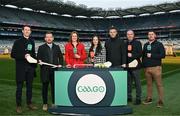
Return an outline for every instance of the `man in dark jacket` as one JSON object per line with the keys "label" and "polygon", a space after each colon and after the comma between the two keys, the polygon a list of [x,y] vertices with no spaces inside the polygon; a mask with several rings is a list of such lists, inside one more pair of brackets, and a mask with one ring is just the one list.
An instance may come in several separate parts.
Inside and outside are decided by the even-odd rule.
{"label": "man in dark jacket", "polygon": [[126,61],[126,49],[125,42],[121,39],[118,37],[118,30],[114,27],[112,27],[109,29],[109,33],[110,39],[109,39],[105,42],[106,54],[106,61],[110,61],[112,63],[112,67],[125,67]]}
{"label": "man in dark jacket", "polygon": [[143,48],[143,63],[145,70],[145,75],[147,82],[147,97],[143,103],[144,104],[151,104],[152,102],[152,86],[153,78],[156,82],[156,84],[158,91],[159,99],[157,105],[157,107],[162,107],[163,105],[163,92],[162,77],[162,72],[161,61],[165,56],[165,50],[163,44],[157,41],[156,39],[156,35],[154,31],[149,31],[148,34],[148,40],[150,40],[146,43],[145,44]]}
{"label": "man in dark jacket", "polygon": [[[54,38],[52,33],[51,32],[47,32],[45,36],[45,39],[46,43],[40,46],[38,50],[38,55],[37,55],[39,62],[44,62],[56,65],[58,66],[63,64],[63,56],[62,54],[59,46],[53,43]],[[48,110],[48,104],[47,106],[48,98],[48,86],[50,82],[51,88],[52,104],[53,106],[54,104],[54,71],[57,70],[49,66],[41,65],[40,75],[41,75],[42,86],[42,90],[43,106],[43,110],[46,111]]]}
{"label": "man in dark jacket", "polygon": [[[141,62],[140,58],[142,57],[142,47],[141,42],[136,40],[134,37],[134,31],[132,30],[128,30],[127,33],[127,43],[126,41],[127,49],[127,63],[126,67],[127,65],[128,76],[128,102],[132,102],[132,83],[134,79],[136,91],[136,102],[133,104],[137,105],[141,104],[141,87],[140,74]],[[135,67],[129,67],[128,64],[132,62],[132,61],[136,60],[138,61],[138,65]]]}
{"label": "man in dark jacket", "polygon": [[23,36],[23,37],[15,41],[14,44],[12,48],[11,57],[15,59],[16,65],[16,83],[17,87],[16,92],[16,106],[17,104],[16,112],[18,113],[22,113],[21,103],[22,99],[22,90],[24,81],[26,81],[26,101],[29,109],[31,109],[33,110],[38,108],[32,105],[32,89],[33,77],[34,79],[36,65],[28,63],[25,57],[25,56],[30,55],[35,58],[35,45],[34,41],[30,36],[31,32],[31,28],[28,26],[24,26],[22,30]]}

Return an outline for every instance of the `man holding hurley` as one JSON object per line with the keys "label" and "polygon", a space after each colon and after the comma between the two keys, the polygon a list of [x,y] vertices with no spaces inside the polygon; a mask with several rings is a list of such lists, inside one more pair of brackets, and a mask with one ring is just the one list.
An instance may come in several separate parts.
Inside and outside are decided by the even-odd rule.
{"label": "man holding hurley", "polygon": [[33,77],[34,79],[36,65],[34,64],[30,64],[26,59],[26,57],[31,55],[31,56],[35,58],[35,45],[34,40],[30,37],[31,31],[31,27],[26,25],[27,26],[24,26],[22,30],[23,36],[19,39],[15,41],[13,46],[12,48],[11,57],[15,59],[16,65],[16,83],[17,87],[16,92],[16,106],[17,104],[16,111],[18,113],[22,113],[21,100],[22,102],[22,90],[24,82],[25,80],[26,82],[26,102],[29,109],[34,110],[38,108],[32,105],[32,89]]}
{"label": "man holding hurley", "polygon": [[[132,85],[133,81],[135,82],[136,94],[136,100],[134,104],[137,105],[141,104],[141,86],[140,75],[141,61],[140,59],[142,55],[142,47],[141,42],[136,40],[134,37],[134,31],[132,30],[128,30],[127,33],[127,63],[128,79],[128,102],[132,102]],[[129,64],[130,63],[135,60],[137,60],[138,64],[136,67],[130,67]]]}
{"label": "man holding hurley", "polygon": [[[52,33],[51,32],[47,32],[45,35],[45,42],[47,42],[39,47],[37,56],[38,58],[39,64],[41,64],[41,62],[45,62],[50,64],[57,65],[57,67],[61,67],[63,63],[63,56],[62,54],[59,46],[53,43],[54,37]],[[42,90],[43,106],[42,110],[47,111],[48,109],[48,86],[50,82],[51,87],[52,105],[53,107],[54,103],[54,72],[56,69],[56,68],[49,66],[45,65],[41,65],[40,73],[42,84]]]}

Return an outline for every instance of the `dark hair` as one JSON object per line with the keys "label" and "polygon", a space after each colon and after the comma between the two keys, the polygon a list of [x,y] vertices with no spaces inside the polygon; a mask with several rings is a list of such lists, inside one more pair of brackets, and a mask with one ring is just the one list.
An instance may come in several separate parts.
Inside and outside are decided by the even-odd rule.
{"label": "dark hair", "polygon": [[108,33],[110,30],[114,30],[113,29],[117,31],[118,33],[118,29],[116,27],[112,26],[108,29]]}
{"label": "dark hair", "polygon": [[98,39],[98,44],[96,50],[96,54],[94,55],[100,54],[102,49],[101,41],[99,36],[95,35],[94,35],[91,40],[91,46],[89,51],[89,55],[91,51],[92,53],[94,46],[93,41],[94,37],[97,37]]}
{"label": "dark hair", "polygon": [[71,33],[69,38],[69,42],[73,43],[72,42],[72,35],[75,34],[77,35],[77,42],[81,42],[80,41],[79,37],[78,32],[74,31],[72,32]]}
{"label": "dark hair", "polygon": [[45,36],[48,34],[52,34],[53,38],[54,37],[52,32],[47,32],[46,31]]}
{"label": "dark hair", "polygon": [[152,32],[155,34],[155,39],[158,39],[158,37],[155,31],[154,30],[150,30],[149,32],[148,30],[148,35],[151,31]]}
{"label": "dark hair", "polygon": [[153,30],[149,30],[148,33],[151,32],[153,32],[155,34],[157,33]]}
{"label": "dark hair", "polygon": [[[108,29],[108,33],[111,31],[109,30],[116,30],[117,32],[116,38],[117,37],[119,37],[119,33],[117,28],[113,26],[112,26]],[[108,34],[108,38],[109,37],[111,36]]]}
{"label": "dark hair", "polygon": [[24,25],[22,28],[23,31],[25,27],[29,27],[31,30],[31,26],[27,25]]}

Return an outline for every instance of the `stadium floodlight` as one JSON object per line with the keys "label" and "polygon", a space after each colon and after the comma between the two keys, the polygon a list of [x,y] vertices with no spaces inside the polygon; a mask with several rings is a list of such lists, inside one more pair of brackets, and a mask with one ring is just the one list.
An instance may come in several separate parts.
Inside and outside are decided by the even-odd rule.
{"label": "stadium floodlight", "polygon": [[151,14],[149,13],[144,13],[142,14],[138,15],[140,16],[149,16]]}
{"label": "stadium floodlight", "polygon": [[123,18],[125,18],[136,17],[136,15],[127,15],[123,16]]}
{"label": "stadium floodlight", "polygon": [[98,19],[99,18],[105,18],[101,16],[91,16],[90,18]]}
{"label": "stadium floodlight", "polygon": [[166,12],[156,12],[152,14],[156,15],[159,14],[164,14]]}
{"label": "stadium floodlight", "polygon": [[19,8],[17,6],[8,4],[6,5],[5,6],[5,7],[14,8]]}
{"label": "stadium floodlight", "polygon": [[171,11],[168,12],[171,13],[180,12],[180,10],[173,10]]}
{"label": "stadium floodlight", "polygon": [[49,13],[52,15],[59,15],[56,13]]}
{"label": "stadium floodlight", "polygon": [[24,7],[23,9],[22,7],[22,10],[31,11],[33,11],[33,9]]}
{"label": "stadium floodlight", "polygon": [[105,18],[114,19],[112,18],[116,19],[114,18],[120,18],[120,16],[109,16]]}
{"label": "stadium floodlight", "polygon": [[74,16],[77,18],[87,18],[87,16]]}
{"label": "stadium floodlight", "polygon": [[68,17],[72,17],[72,15],[67,14],[63,14],[60,16]]}
{"label": "stadium floodlight", "polygon": [[41,10],[38,12],[42,13],[46,13],[46,11]]}

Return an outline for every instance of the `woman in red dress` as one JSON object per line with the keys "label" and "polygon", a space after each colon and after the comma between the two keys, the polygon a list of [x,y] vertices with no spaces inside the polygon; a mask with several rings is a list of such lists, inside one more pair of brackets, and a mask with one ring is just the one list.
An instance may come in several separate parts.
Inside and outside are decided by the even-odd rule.
{"label": "woman in red dress", "polygon": [[74,64],[84,64],[85,61],[87,57],[84,45],[81,42],[80,44],[78,33],[75,31],[73,31],[70,36],[69,42],[65,45],[65,59],[66,65],[68,68],[73,67]]}

